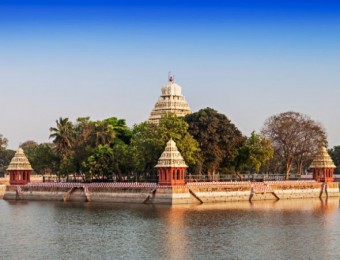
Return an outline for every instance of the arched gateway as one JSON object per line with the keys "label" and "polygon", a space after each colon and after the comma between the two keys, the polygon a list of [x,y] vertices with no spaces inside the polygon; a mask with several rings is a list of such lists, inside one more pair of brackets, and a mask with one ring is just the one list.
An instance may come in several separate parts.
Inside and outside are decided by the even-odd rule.
{"label": "arched gateway", "polygon": [[170,186],[185,185],[185,173],[187,166],[180,152],[179,152],[175,142],[171,138],[167,144],[165,149],[158,161],[157,165],[155,166],[158,170],[158,181],[159,185],[166,185]]}

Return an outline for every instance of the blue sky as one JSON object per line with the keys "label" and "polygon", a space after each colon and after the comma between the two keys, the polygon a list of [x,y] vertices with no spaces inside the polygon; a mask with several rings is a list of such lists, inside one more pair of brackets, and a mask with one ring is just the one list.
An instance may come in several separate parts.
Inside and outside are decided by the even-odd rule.
{"label": "blue sky", "polygon": [[307,114],[324,126],[328,134],[330,146],[340,145],[340,103],[340,2],[332,1],[131,1],[73,1],[59,0],[31,1],[1,0],[0,5],[0,133],[9,139],[11,148],[15,148],[25,140],[48,141],[49,129],[60,116],[74,120],[79,116],[89,116],[93,119],[101,119],[111,116],[125,118],[129,126],[147,119],[160,93],[160,89],[166,82],[169,70],[173,73],[193,111],[209,106],[227,115],[246,136],[253,130],[259,131],[268,117],[274,114],[291,110]]}

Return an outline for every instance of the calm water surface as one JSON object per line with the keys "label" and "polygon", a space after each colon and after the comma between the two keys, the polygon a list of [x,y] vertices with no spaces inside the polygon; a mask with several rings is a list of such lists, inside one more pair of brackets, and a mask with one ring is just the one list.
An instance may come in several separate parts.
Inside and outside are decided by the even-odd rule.
{"label": "calm water surface", "polygon": [[77,203],[49,202],[8,202],[0,199],[0,259],[7,259],[340,259],[340,216],[339,199],[320,200],[312,199],[310,200],[290,200],[274,202],[235,203],[191,206],[169,206]]}

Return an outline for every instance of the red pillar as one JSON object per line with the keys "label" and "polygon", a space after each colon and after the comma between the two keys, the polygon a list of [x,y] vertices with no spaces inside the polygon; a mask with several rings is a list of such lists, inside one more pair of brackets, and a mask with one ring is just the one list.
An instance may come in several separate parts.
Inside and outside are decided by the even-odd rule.
{"label": "red pillar", "polygon": [[158,168],[158,175],[159,185],[176,186],[185,184],[185,168],[169,167],[165,167],[167,168]]}

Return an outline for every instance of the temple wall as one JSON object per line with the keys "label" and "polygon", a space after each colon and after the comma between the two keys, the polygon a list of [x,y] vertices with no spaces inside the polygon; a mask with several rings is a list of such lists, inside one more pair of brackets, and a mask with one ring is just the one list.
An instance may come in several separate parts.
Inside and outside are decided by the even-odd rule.
{"label": "temple wall", "polygon": [[[55,187],[22,186],[19,191],[17,186],[7,186],[4,199],[11,200],[21,199],[22,200],[40,200],[94,202],[125,203],[136,203],[165,204],[169,205],[174,204],[188,204],[217,203],[239,201],[253,201],[266,200],[289,199],[318,198],[322,191],[322,197],[340,197],[339,183],[328,183],[325,190],[322,183],[312,183],[292,182],[280,184],[275,184],[274,182],[269,185],[267,190],[263,192],[249,183],[239,184],[240,185],[230,184],[219,185],[215,183],[210,185],[206,184],[201,186],[190,185],[174,187],[161,186],[151,187],[90,187],[84,188],[86,185],[74,188],[53,186]],[[4,188],[0,186],[0,192]]]}

